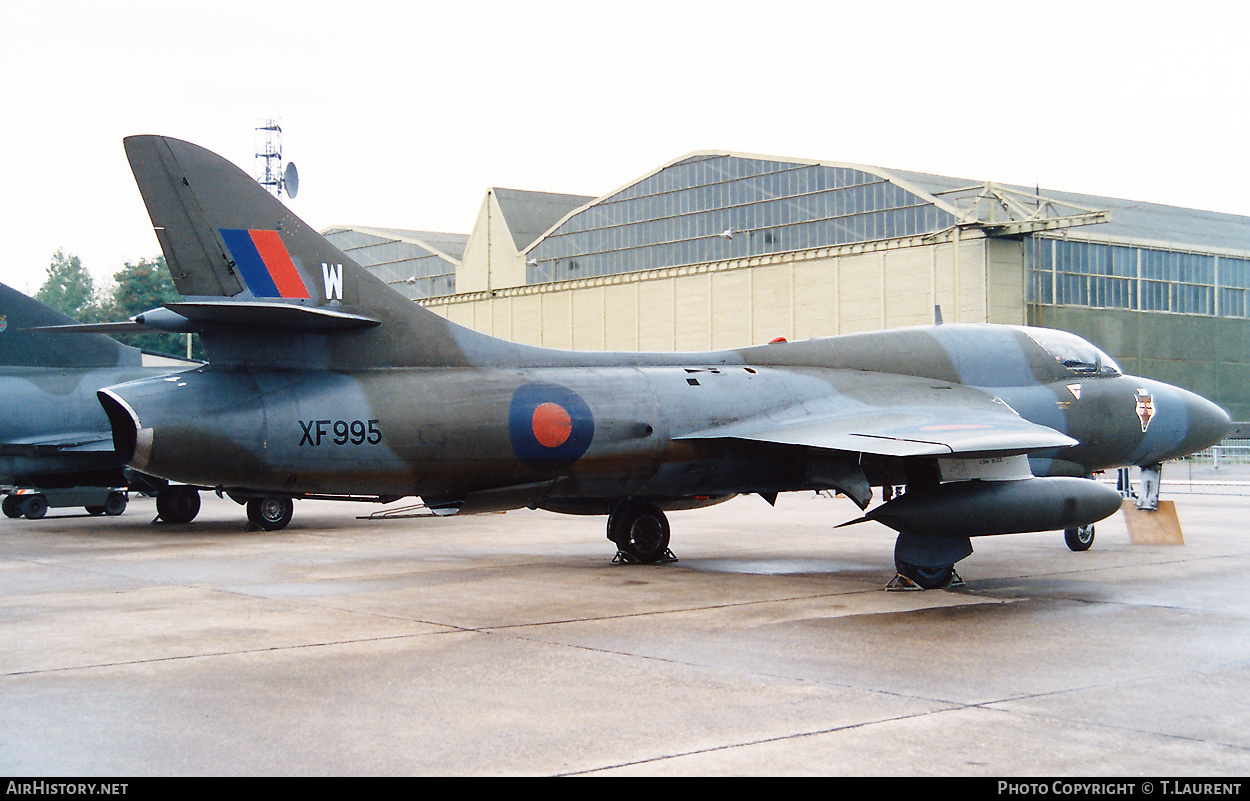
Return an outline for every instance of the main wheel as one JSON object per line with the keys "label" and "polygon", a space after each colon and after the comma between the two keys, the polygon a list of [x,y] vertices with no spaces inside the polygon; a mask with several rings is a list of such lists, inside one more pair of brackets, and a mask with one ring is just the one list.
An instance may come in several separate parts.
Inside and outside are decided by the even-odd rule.
{"label": "main wheel", "polygon": [[667,552],[670,539],[670,528],[666,517],[661,509],[652,503],[641,501],[630,501],[613,513],[608,519],[608,538],[614,542],[621,551],[643,563],[650,564],[661,560]]}
{"label": "main wheel", "polygon": [[269,531],[279,530],[288,525],[293,515],[293,502],[290,498],[267,497],[249,500],[246,505],[247,515],[250,522]]}
{"label": "main wheel", "polygon": [[107,497],[104,506],[104,514],[111,516],[117,516],[122,514],[126,509],[128,502],[128,498],[124,493],[118,492],[111,492]]}
{"label": "main wheel", "polygon": [[38,519],[44,517],[48,508],[48,503],[46,497],[41,494],[26,495],[21,505],[22,514],[28,519]]}
{"label": "main wheel", "polygon": [[924,589],[939,589],[948,585],[954,577],[954,565],[938,566],[934,567],[910,565],[896,560],[895,564],[897,573],[911,580]]}
{"label": "main wheel", "polygon": [[1073,551],[1079,552],[1089,550],[1094,542],[1095,532],[1095,526],[1091,524],[1083,527],[1066,529],[1064,533],[1066,545]]}
{"label": "main wheel", "polygon": [[192,487],[182,486],[170,486],[158,493],[156,500],[156,506],[159,517],[167,523],[179,524],[191,522],[197,515],[201,507],[201,500],[198,491]]}
{"label": "main wheel", "polygon": [[14,495],[6,495],[0,505],[2,508],[3,514],[7,517],[16,519],[22,516],[22,496]]}

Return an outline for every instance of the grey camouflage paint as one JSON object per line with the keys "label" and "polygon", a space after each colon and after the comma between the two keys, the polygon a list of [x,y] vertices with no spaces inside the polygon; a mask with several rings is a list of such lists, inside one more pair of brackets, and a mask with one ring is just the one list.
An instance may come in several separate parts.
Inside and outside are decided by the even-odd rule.
{"label": "grey camouflage paint", "polygon": [[[126,139],[126,150],[183,302],[154,317],[167,330],[199,331],[211,363],[174,381],[145,379],[101,391],[120,451],[133,467],[178,481],[255,494],[418,495],[432,505],[467,510],[537,506],[572,512],[607,513],[627,499],[646,499],[671,509],[741,494],[833,488],[868,506],[871,486],[941,490],[942,459],[990,471],[1027,457],[1036,476],[1082,476],[1120,465],[1163,461],[1218,442],[1228,425],[1227,414],[1191,392],[1114,371],[1082,372],[1061,364],[1045,332],[991,325],[947,325],[894,330],[704,353],[596,353],[550,350],[506,342],[460,327],[408,301],[354,263],[236,168],[211,152],[178,140],[143,135]],[[1059,484],[1030,478],[1035,494],[1016,492],[1012,520],[1027,519],[1030,506],[1058,499],[1077,508]],[[243,256],[244,233],[274,241],[287,256]],[[254,290],[261,269],[291,286],[294,297]],[[1155,417],[1143,427],[1136,412],[1140,390],[1151,395]],[[1091,489],[1102,517],[1110,498]],[[1049,525],[1077,518],[1038,514]]]}

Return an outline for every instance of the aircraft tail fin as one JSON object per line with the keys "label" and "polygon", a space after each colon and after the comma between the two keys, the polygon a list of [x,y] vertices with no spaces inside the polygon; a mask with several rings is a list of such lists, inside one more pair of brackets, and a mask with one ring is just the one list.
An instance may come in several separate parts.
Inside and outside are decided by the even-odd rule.
{"label": "aircraft tail fin", "polygon": [[194,144],[167,137],[144,135],[125,138],[126,153],[182,302],[165,306],[170,314],[148,315],[147,326],[200,333],[211,363],[290,363],[306,366],[423,366],[467,364],[463,343],[478,336],[413,303],[357,264],[295,215],[248,174],[220,156]]}
{"label": "aircraft tail fin", "polygon": [[0,283],[0,366],[75,367],[138,366],[142,360],[141,351],[98,333],[75,333],[72,338],[65,334],[30,329],[51,326],[74,325],[76,321],[44,304]]}

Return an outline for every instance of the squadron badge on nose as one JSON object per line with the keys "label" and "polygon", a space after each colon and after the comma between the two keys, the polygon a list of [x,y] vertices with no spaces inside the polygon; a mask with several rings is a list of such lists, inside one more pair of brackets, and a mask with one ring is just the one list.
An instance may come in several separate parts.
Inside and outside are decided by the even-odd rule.
{"label": "squadron badge on nose", "polygon": [[1144,388],[1138,388],[1135,398],[1136,412],[1141,424],[1141,430],[1144,434],[1155,414],[1155,410],[1153,396]]}

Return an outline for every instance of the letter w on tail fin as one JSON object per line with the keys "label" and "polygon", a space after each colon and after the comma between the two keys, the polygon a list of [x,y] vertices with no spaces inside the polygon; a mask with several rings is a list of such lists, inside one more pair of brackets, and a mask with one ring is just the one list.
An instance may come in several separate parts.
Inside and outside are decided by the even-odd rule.
{"label": "letter w on tail fin", "polygon": [[125,139],[126,152],[182,301],[166,305],[181,320],[149,315],[179,330],[200,332],[210,363],[348,368],[465,365],[484,361],[509,362],[519,347],[464,329],[406,299],[341,252],[238,167],[204,148],[164,136],[136,136]]}
{"label": "letter w on tail fin", "polygon": [[343,277],[343,264],[328,264],[323,262],[322,266],[323,280],[326,300],[342,299]]}

